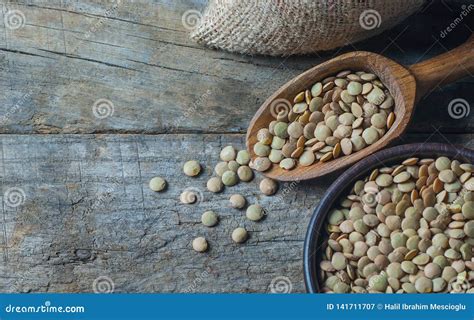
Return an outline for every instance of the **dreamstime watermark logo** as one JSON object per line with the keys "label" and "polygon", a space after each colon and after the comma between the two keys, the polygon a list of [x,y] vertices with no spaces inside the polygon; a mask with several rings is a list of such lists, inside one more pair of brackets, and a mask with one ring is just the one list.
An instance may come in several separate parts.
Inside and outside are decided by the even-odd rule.
{"label": "dreamstime watermark logo", "polygon": [[[474,183],[473,179],[469,179],[466,183],[466,184],[465,188],[470,190],[474,189]],[[464,192],[464,189],[463,190],[462,192]],[[467,191],[465,192],[466,194],[467,192]],[[463,195],[464,197],[464,194]]]}
{"label": "dreamstime watermark logo", "polygon": [[461,24],[465,17],[467,17],[470,12],[474,10],[474,4],[469,4],[468,6],[464,5],[460,6],[462,10],[458,17],[457,17],[449,24],[450,25],[440,32],[440,38],[444,38],[460,24]]}
{"label": "dreamstime watermark logo", "polygon": [[115,288],[115,285],[111,278],[110,278],[106,276],[100,276],[94,280],[92,286],[94,293],[113,293]]}
{"label": "dreamstime watermark logo", "polygon": [[470,112],[470,106],[468,102],[464,99],[460,98],[456,98],[456,99],[451,100],[448,106],[448,113],[451,118],[456,119],[460,119],[468,116]]}
{"label": "dreamstime watermark logo", "polygon": [[95,117],[99,119],[104,119],[110,116],[112,116],[115,110],[114,104],[109,100],[107,99],[98,99],[93,105],[92,107],[92,111]]}
{"label": "dreamstime watermark logo", "polygon": [[26,195],[23,189],[15,187],[14,187],[7,189],[4,194],[4,202],[7,206],[12,207],[17,207],[21,205],[25,202],[26,196]]}
{"label": "dreamstime watermark logo", "polygon": [[272,294],[273,293],[278,293],[282,294],[291,293],[293,288],[291,280],[288,277],[284,276],[280,276],[273,278],[269,287]]}
{"label": "dreamstime watermark logo", "polygon": [[367,9],[369,10],[365,10],[360,14],[359,19],[359,23],[362,28],[366,30],[372,30],[376,28],[380,27],[382,20],[380,13],[376,10],[372,9]]}
{"label": "dreamstime watermark logo", "polygon": [[102,18],[98,20],[95,24],[91,26],[89,30],[85,33],[84,38],[85,39],[89,39],[91,36],[102,28],[106,20],[116,12],[118,8],[121,4],[121,0],[112,0],[108,2],[114,3],[113,4],[113,6],[105,11]]}
{"label": "dreamstime watermark logo", "polygon": [[182,16],[182,23],[185,28],[191,31],[195,29],[200,23],[202,19],[202,14],[198,10],[190,9],[192,10],[187,10]]}
{"label": "dreamstime watermark logo", "polygon": [[187,188],[182,192],[180,196],[180,200],[182,203],[189,204],[197,204],[201,203],[204,199],[203,194],[198,188],[192,187],[188,187],[190,188]]}
{"label": "dreamstime watermark logo", "polygon": [[328,7],[328,11],[331,12],[333,12],[336,7],[336,0],[328,0],[327,3]]}
{"label": "dreamstime watermark logo", "polygon": [[285,185],[278,193],[276,197],[276,200],[282,202],[284,201],[284,197],[294,191],[297,187],[300,182],[299,180],[296,180],[286,184]]}
{"label": "dreamstime watermark logo", "polygon": [[104,191],[97,193],[95,199],[97,200],[92,204],[91,208],[93,209],[104,204],[109,202],[115,198],[114,194],[115,192],[114,191],[121,187],[122,183],[119,181],[113,181],[113,182],[112,186],[107,186]]}
{"label": "dreamstime watermark logo", "polygon": [[448,289],[450,292],[459,293],[464,293],[471,288],[471,284],[470,283],[466,278],[459,275],[459,276],[452,278],[448,283]]}
{"label": "dreamstime watermark logo", "polygon": [[370,207],[374,207],[377,203],[377,202],[379,191],[376,187],[369,186],[366,191],[364,195],[361,198],[361,203]]}
{"label": "dreamstime watermark logo", "polygon": [[176,118],[176,119],[168,124],[165,124],[166,128],[171,131],[175,129],[178,129],[181,124],[197,114],[200,108],[204,103],[210,96],[212,92],[211,89],[209,89],[205,92],[194,101],[185,109],[181,117]]}
{"label": "dreamstime watermark logo", "polygon": [[[380,105],[384,102],[386,98],[386,94],[384,93],[383,92],[380,96],[375,99],[374,98],[373,104],[376,106]],[[366,111],[363,111],[363,116],[365,116],[364,112]]]}
{"label": "dreamstime watermark logo", "polygon": [[378,286],[379,283],[387,280],[388,276],[386,272],[384,271],[382,271],[378,276],[374,276],[369,279],[369,288],[373,288]]}
{"label": "dreamstime watermark logo", "polygon": [[[269,210],[265,208],[262,207],[262,218],[268,216],[269,212]],[[256,204],[258,205],[258,201]]]}
{"label": "dreamstime watermark logo", "polygon": [[280,114],[284,117],[288,115],[292,107],[292,106],[291,102],[286,99],[282,98],[278,98],[273,101],[270,105],[270,111],[271,115],[275,118]]}
{"label": "dreamstime watermark logo", "polygon": [[210,275],[211,270],[212,269],[208,268],[196,276],[192,282],[188,287],[183,290],[183,293],[191,293],[195,292],[198,287],[204,282],[204,279],[208,278]]}
{"label": "dreamstime watermark logo", "polygon": [[15,105],[8,110],[7,113],[0,117],[0,125],[4,124],[9,120],[11,116],[20,110],[20,109],[30,97],[32,94],[33,92],[30,88],[29,92],[28,92],[21,97],[15,104]]}
{"label": "dreamstime watermark logo", "polygon": [[8,10],[4,15],[4,21],[5,27],[11,30],[16,30],[21,28],[24,27],[25,23],[25,16],[22,11],[18,10]]}

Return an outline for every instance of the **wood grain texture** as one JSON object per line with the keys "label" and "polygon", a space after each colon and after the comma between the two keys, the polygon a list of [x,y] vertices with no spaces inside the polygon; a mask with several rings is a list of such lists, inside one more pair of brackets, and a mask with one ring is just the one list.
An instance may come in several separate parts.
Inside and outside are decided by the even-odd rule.
{"label": "wood grain texture", "polygon": [[[406,65],[411,64],[446,51],[465,40],[465,28],[461,25],[442,40],[433,30],[444,28],[453,19],[445,12],[422,11],[400,26],[373,39],[331,52],[311,56],[284,58],[252,57],[211,50],[197,45],[188,39],[189,33],[181,22],[183,14],[190,9],[202,10],[206,1],[141,1],[132,3],[124,1],[115,9],[106,1],[61,1],[28,1],[23,4],[6,3],[3,7],[3,15],[10,9],[21,10],[25,16],[25,27],[12,30],[0,24],[0,105],[1,133],[132,133],[245,132],[251,118],[260,105],[279,87],[298,74],[334,56],[353,50],[366,50],[384,55]],[[412,132],[433,132],[433,127],[445,132],[470,132],[473,128],[473,112],[460,119],[452,119],[448,113],[448,104],[455,97],[474,102],[474,92],[468,89],[474,81],[471,77],[444,88],[433,91],[419,103],[415,117],[417,124],[408,128]],[[113,116],[98,120],[91,111],[94,102],[101,98],[110,99],[116,108]]]}
{"label": "wood grain texture", "polygon": [[[227,144],[242,145],[242,135],[175,135],[141,136],[48,135],[20,136],[1,136],[2,154],[2,175],[3,193],[12,188],[21,188],[25,192],[24,203],[14,208],[3,205],[4,230],[0,283],[2,290],[69,292],[92,291],[92,283],[98,276],[108,276],[113,280],[117,292],[176,292],[183,291],[230,292],[265,291],[275,276],[289,276],[294,282],[295,290],[302,291],[302,243],[310,210],[322,192],[322,185],[309,195],[299,187],[288,192],[280,201],[260,195],[256,179],[250,183],[242,183],[217,195],[205,191],[205,184],[218,157],[218,149]],[[258,202],[268,210],[268,217],[262,223],[250,223],[245,217],[244,212],[228,208],[228,197],[235,192],[243,193],[250,203]],[[205,172],[195,179],[184,176],[181,172],[181,165],[188,159],[197,159],[206,167]],[[169,187],[165,193],[152,193],[147,186],[148,180],[157,174],[168,179]],[[221,221],[216,228],[206,228],[199,223],[202,212],[213,209],[220,215]],[[193,187],[200,192],[200,202],[194,205],[179,204],[179,195],[184,189]],[[232,244],[230,235],[234,227],[245,225],[251,236],[245,245]],[[210,251],[203,254],[194,252],[191,247],[192,238],[203,235],[209,240]],[[193,284],[197,277],[204,279],[194,289]]]}
{"label": "wood grain texture", "polygon": [[[304,291],[302,263],[303,243],[308,221],[323,192],[339,173],[318,181],[281,184],[279,193],[272,197],[262,196],[258,189],[259,176],[251,183],[241,183],[220,194],[211,194],[205,190],[205,183],[210,175],[211,168],[218,160],[218,149],[225,145],[243,146],[244,136],[240,134],[182,135],[4,135],[0,137],[1,150],[0,171],[4,198],[2,209],[3,229],[0,237],[3,251],[0,260],[0,291],[43,292],[91,292],[93,281],[100,276],[108,276],[115,283],[115,292],[267,292],[272,279],[279,276],[289,277],[295,293]],[[234,193],[243,193],[251,203],[258,202],[267,210],[267,217],[260,224],[246,221],[243,211],[228,208],[228,197]],[[470,147],[473,135],[456,135],[442,136],[419,135],[405,138],[405,142],[446,141]],[[195,179],[180,174],[182,162],[197,158],[206,168],[204,173]],[[202,191],[201,201],[193,206],[178,203],[179,194],[189,186]],[[245,225],[250,232],[250,238],[245,245],[234,245],[229,237],[234,227]],[[206,228],[199,223],[202,211],[213,209],[222,217],[216,228]],[[153,193],[147,188],[148,179],[159,174],[168,180],[169,188],[163,193]],[[11,187],[24,190],[24,200],[17,208],[6,205],[5,194]],[[202,235],[208,238],[211,250],[203,254],[195,253],[191,247],[192,238]]]}
{"label": "wood grain texture", "polygon": [[421,99],[421,97],[437,88],[465,77],[474,77],[474,34],[471,34],[465,43],[454,49],[432,58],[415,64],[409,67],[417,82],[417,100]]}

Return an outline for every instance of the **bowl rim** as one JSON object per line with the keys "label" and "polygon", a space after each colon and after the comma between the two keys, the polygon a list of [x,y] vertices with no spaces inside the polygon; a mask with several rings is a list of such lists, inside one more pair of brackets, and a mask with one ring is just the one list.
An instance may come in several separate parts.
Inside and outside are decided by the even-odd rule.
{"label": "bowl rim", "polygon": [[337,199],[346,191],[349,185],[375,168],[381,166],[390,164],[398,160],[419,156],[427,157],[442,156],[447,156],[456,159],[460,159],[474,164],[474,150],[459,146],[442,143],[411,143],[397,146],[382,150],[375,153],[358,162],[349,168],[336,179],[325,192],[319,203],[314,210],[307,228],[304,244],[303,262],[305,286],[308,293],[319,293],[319,280],[317,261],[317,254],[314,254],[318,249],[321,228],[329,210]]}

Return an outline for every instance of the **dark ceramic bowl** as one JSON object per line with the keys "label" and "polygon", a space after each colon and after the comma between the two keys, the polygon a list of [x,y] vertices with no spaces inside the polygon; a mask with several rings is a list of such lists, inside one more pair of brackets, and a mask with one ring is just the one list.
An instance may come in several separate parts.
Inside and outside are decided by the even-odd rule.
{"label": "dark ceramic bowl", "polygon": [[322,244],[326,239],[327,235],[323,228],[328,213],[335,205],[342,195],[347,194],[358,179],[365,177],[374,169],[380,167],[399,163],[404,160],[411,157],[421,157],[432,158],[442,156],[446,156],[452,159],[456,159],[465,163],[474,163],[474,150],[464,148],[446,144],[434,143],[421,143],[417,144],[410,144],[398,146],[383,150],[373,154],[354,165],[342,174],[328,189],[315,210],[309,223],[304,245],[304,275],[306,287],[309,293],[318,293],[321,289],[319,264],[321,256],[320,248]]}

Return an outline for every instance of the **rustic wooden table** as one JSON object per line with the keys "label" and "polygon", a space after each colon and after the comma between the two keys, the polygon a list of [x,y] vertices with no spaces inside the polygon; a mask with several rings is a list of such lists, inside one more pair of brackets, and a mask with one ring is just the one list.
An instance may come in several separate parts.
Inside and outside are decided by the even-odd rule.
{"label": "rustic wooden table", "polygon": [[[113,282],[114,292],[267,292],[272,279],[282,276],[291,280],[293,292],[303,292],[302,256],[303,242],[309,217],[334,175],[317,181],[280,185],[280,200],[263,196],[258,191],[259,177],[251,183],[242,183],[217,195],[207,193],[205,187],[221,147],[230,144],[242,148],[247,124],[261,103],[283,83],[310,67],[343,52],[359,49],[381,53],[408,65],[442,52],[463,42],[472,31],[465,20],[444,38],[439,35],[460,13],[460,7],[447,8],[445,2],[430,5],[395,28],[373,39],[332,52],[312,56],[283,58],[241,56],[204,48],[190,41],[181,21],[183,13],[191,9],[203,10],[206,1],[122,1],[118,7],[107,1],[42,0],[3,3],[3,22],[0,34],[0,95],[1,191],[3,198],[0,240],[0,292],[92,292],[95,279]],[[448,115],[448,103],[459,97],[473,104],[473,77],[432,92],[420,102],[408,133],[398,143],[434,141],[473,146],[474,110],[457,120]],[[236,192],[244,193],[251,202],[258,201],[268,210],[268,217],[259,224],[246,222],[242,212],[228,208],[228,196]],[[205,172],[195,179],[185,178],[181,173],[182,163],[197,158],[205,167]],[[197,205],[183,205],[178,202],[180,191],[189,187],[201,189],[201,199]],[[220,214],[221,222],[217,228],[206,228],[199,223],[201,213],[211,208]],[[238,225],[245,225],[252,235],[246,245],[235,245],[230,238],[231,231]],[[165,193],[155,194],[147,187],[149,179],[156,175],[166,177],[170,186]],[[190,241],[198,235],[205,235],[210,243],[210,251],[200,255],[192,251]],[[99,102],[104,102],[98,110],[92,107]]]}

